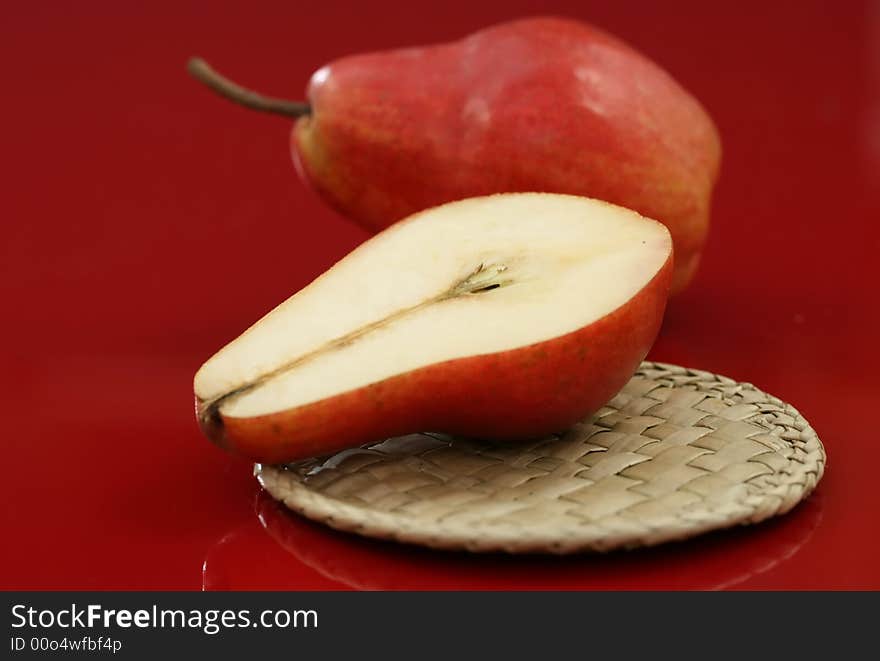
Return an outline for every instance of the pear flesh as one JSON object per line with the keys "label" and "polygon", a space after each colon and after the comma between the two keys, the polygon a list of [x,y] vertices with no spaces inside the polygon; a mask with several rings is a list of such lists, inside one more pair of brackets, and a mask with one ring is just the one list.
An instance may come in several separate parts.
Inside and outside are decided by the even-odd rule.
{"label": "pear flesh", "polygon": [[[531,413],[522,435],[504,428],[493,434],[491,417],[505,417],[505,406],[528,407],[527,388],[512,382],[532,376],[517,357],[504,375],[504,356],[518,356],[534,346],[535,360],[557,340],[590,328],[642,295],[640,328],[609,326],[603,333],[627,332],[632,337],[604,338],[612,344],[605,361],[620,361],[623,373],[605,389],[621,387],[650,346],[662,318],[671,266],[671,239],[663,225],[611,204],[575,196],[529,193],[497,195],[451,203],[415,215],[375,236],[272,311],[205,363],[196,375],[194,384],[199,420],[211,440],[257,460],[287,460],[377,440],[384,434],[429,430],[405,428],[413,424],[431,424],[430,430],[466,433],[460,423],[480,416],[460,413],[484,386],[499,389],[496,410],[486,410],[486,424],[474,423],[481,434],[502,439],[558,431],[559,413],[549,409],[545,430],[540,427],[541,410]],[[428,371],[438,406],[422,402],[419,411],[397,409],[414,404],[400,378]],[[330,415],[359,417],[348,425],[350,438],[324,438],[308,411],[321,410],[320,421]],[[597,346],[590,332],[569,349],[572,368],[583,369],[576,357]],[[364,407],[372,394],[384,383],[382,399]],[[482,384],[479,375],[491,361],[493,373]],[[585,415],[591,412],[574,404],[561,407]],[[533,389],[561,387],[550,383],[531,383]],[[547,400],[544,394],[533,399],[537,407]],[[517,391],[517,397],[507,397],[505,390]],[[605,369],[597,378],[608,381]]]}

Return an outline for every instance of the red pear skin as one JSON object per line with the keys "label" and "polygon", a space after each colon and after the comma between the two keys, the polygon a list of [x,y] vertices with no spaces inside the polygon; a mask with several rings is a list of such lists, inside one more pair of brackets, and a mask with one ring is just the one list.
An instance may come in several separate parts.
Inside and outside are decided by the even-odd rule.
{"label": "red pear skin", "polygon": [[426,430],[501,441],[533,438],[564,430],[600,408],[624,386],[652,345],[661,324],[672,276],[672,255],[651,281],[621,307],[585,327],[559,337],[517,349],[437,363],[319,401],[277,413],[247,418],[221,417],[216,428],[205,433],[224,448],[256,462],[281,463],[321,455],[407,433]]}
{"label": "red pear skin", "polygon": [[680,291],[693,276],[708,229],[711,195],[720,168],[721,146],[717,129],[701,104],[661,68],[619,40],[582,22],[553,18],[529,18],[491,27],[451,44],[345,57],[315,73],[307,90],[312,113],[297,120],[292,133],[293,156],[304,178],[336,209],[375,232],[412,213],[453,200],[501,192],[536,191],[574,194],[607,200],[663,222],[672,234],[676,260],[672,291]]}

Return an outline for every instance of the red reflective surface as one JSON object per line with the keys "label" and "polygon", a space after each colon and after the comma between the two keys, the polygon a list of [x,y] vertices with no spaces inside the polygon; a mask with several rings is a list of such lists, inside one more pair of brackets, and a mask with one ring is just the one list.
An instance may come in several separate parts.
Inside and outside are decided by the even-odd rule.
{"label": "red reflective surface", "polygon": [[[880,588],[875,412],[880,322],[876,299],[880,201],[880,15],[879,3],[526,2],[424,4],[403,2],[234,4],[158,2],[136,9],[114,2],[5,7],[0,22],[0,71],[4,83],[2,169],[3,421],[0,588],[362,589],[409,588]],[[233,76],[276,95],[296,96],[319,65],[347,53],[450,39],[499,20],[540,11],[586,18],[626,39],[664,66],[705,103],[721,129],[725,153],[708,248],[694,286],[672,303],[652,358],[706,369],[751,382],[799,407],[822,437],[829,455],[828,471],[813,498],[779,521],[650,550],[599,557],[517,558],[442,553],[359,539],[296,518],[259,495],[248,465],[219,452],[200,437],[191,408],[191,376],[204,358],[364,239],[366,234],[328,209],[297,181],[288,152],[288,122],[226,106],[196,86],[182,70],[187,56],[200,52]]]}

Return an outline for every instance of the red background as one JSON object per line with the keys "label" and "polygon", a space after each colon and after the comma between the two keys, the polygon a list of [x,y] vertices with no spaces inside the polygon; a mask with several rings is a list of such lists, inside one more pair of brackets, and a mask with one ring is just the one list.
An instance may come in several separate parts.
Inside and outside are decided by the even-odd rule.
{"label": "red background", "polygon": [[[0,507],[0,587],[45,588],[616,588],[880,588],[875,414],[878,330],[876,255],[880,225],[880,2],[443,2],[313,3],[152,2],[139,9],[117,2],[7,4],[0,12],[2,237],[3,495]],[[287,120],[249,113],[215,99],[185,75],[186,57],[200,53],[230,75],[274,95],[299,97],[313,69],[343,54],[453,39],[499,20],[536,13],[557,13],[586,19],[620,36],[660,63],[702,100],[721,128],[725,151],[710,240],[697,281],[672,304],[652,358],[718,372],[748,381],[795,404],[818,430],[830,456],[826,477],[810,501],[778,521],[660,548],[599,558],[523,559],[438,553],[352,538],[285,515],[258,495],[248,464],[226,456],[201,438],[192,416],[191,377],[202,360],[367,237],[366,233],[331,212],[297,180],[289,157]]]}

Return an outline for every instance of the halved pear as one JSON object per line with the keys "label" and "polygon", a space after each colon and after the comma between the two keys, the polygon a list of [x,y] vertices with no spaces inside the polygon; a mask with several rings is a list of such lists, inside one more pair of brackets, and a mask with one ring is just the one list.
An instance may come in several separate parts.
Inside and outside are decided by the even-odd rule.
{"label": "halved pear", "polygon": [[433,431],[500,440],[524,439],[561,431],[598,409],[625,384],[651,347],[662,320],[672,272],[672,244],[665,226],[621,207],[588,198],[524,192],[469,199],[421,212],[373,237],[267,315],[205,363],[195,376],[197,415],[205,434],[219,445],[256,461],[275,463],[324,454],[412,431]]}

